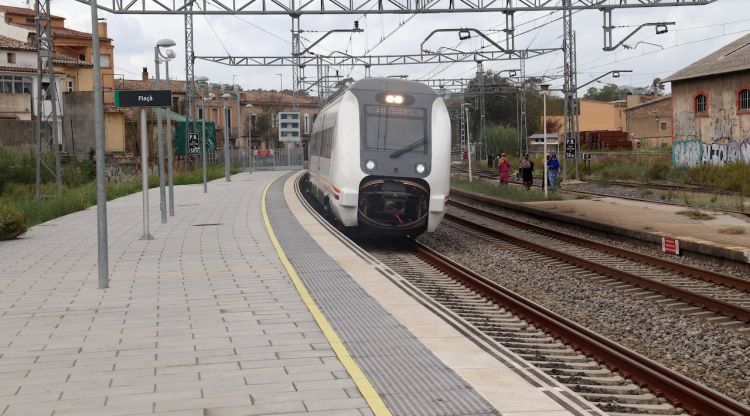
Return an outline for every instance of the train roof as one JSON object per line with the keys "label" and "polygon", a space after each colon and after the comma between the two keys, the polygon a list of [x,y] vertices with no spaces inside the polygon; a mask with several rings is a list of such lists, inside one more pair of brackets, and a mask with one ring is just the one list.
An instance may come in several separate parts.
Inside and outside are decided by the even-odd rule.
{"label": "train roof", "polygon": [[420,94],[437,95],[433,89],[423,83],[395,78],[365,78],[354,83],[351,87],[352,90],[383,91],[388,91]]}

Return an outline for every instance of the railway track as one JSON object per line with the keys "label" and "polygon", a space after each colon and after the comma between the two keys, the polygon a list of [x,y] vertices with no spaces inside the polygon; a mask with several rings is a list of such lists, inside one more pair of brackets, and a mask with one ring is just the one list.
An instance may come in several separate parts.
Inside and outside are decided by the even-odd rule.
{"label": "railway track", "polygon": [[395,250],[375,247],[365,247],[370,253],[421,290],[524,359],[612,416],[649,415],[750,415],[750,408],[702,385],[614,342],[592,332],[561,316],[510,291],[487,278],[481,276],[418,243]]}
{"label": "railway track", "polygon": [[633,292],[654,302],[664,304],[690,315],[697,316],[722,327],[735,329],[750,338],[750,281],[696,268],[551,230],[525,223],[455,201],[450,201],[454,213],[447,213],[445,218],[449,221],[489,237],[510,243],[509,250],[523,250],[524,254],[556,259],[561,267],[576,267],[578,273],[602,284],[613,286],[619,289]]}

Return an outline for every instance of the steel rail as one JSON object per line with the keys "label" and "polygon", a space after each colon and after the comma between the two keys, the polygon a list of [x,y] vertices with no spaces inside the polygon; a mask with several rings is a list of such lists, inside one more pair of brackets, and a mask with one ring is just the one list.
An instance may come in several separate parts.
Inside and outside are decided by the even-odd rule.
{"label": "steel rail", "polygon": [[583,238],[557,231],[553,231],[542,227],[499,215],[482,209],[453,200],[449,200],[448,203],[461,209],[501,222],[507,223],[517,227],[524,228],[553,238],[600,251],[626,259],[672,271],[698,279],[748,292],[750,291],[750,281],[678,263],[641,253]]}
{"label": "steel rail", "polygon": [[652,291],[695,305],[743,322],[750,322],[750,310],[742,307],[695,293],[611,267],[542,245],[513,236],[472,222],[450,214],[446,213],[444,218],[468,228],[473,229],[489,236],[500,239],[539,253],[588,270]]}
{"label": "steel rail", "polygon": [[530,322],[540,326],[557,338],[590,356],[611,369],[651,389],[654,393],[665,397],[675,405],[686,409],[693,415],[713,416],[722,415],[735,416],[750,415],[750,407],[734,400],[621,345],[535,303],[484,277],[452,261],[420,243],[415,242],[415,254],[421,259],[495,302],[502,305]]}

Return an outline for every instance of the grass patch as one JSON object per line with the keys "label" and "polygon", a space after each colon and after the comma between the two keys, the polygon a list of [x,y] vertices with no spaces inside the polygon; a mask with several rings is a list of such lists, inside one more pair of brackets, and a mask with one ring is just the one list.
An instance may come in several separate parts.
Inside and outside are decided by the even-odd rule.
{"label": "grass patch", "polygon": [[740,235],[745,234],[746,231],[744,227],[736,226],[727,226],[729,227],[720,228],[718,232],[722,234],[733,235]]}
{"label": "grass patch", "polygon": [[494,197],[516,201],[524,202],[552,200],[559,200],[562,198],[555,193],[550,192],[548,198],[545,198],[543,191],[533,188],[529,190],[522,187],[511,186],[503,187],[496,183],[490,183],[476,180],[470,183],[466,180],[451,178],[451,185],[462,190],[489,195]]}
{"label": "grass patch", "polygon": [[[56,193],[54,183],[43,183],[42,193],[49,196],[39,201],[35,199],[34,184],[27,184],[9,183],[5,185],[5,191],[0,197],[0,202],[16,208],[23,213],[25,227],[29,227],[96,205],[96,183],[91,181],[78,186],[65,186],[61,193]],[[130,179],[122,181],[107,183],[107,201],[141,191],[141,179]],[[179,173],[174,176],[175,185],[195,184],[202,183],[202,170],[197,170],[187,174]],[[213,166],[208,168],[208,180],[218,179],[224,176],[224,166]],[[151,175],[149,179],[149,188],[158,187],[158,177]],[[239,169],[233,168],[231,173],[237,173]]]}
{"label": "grass patch", "polygon": [[685,210],[675,213],[678,215],[682,215],[694,220],[711,220],[716,218],[709,214],[707,214],[699,210],[695,209],[690,209],[689,210]]}

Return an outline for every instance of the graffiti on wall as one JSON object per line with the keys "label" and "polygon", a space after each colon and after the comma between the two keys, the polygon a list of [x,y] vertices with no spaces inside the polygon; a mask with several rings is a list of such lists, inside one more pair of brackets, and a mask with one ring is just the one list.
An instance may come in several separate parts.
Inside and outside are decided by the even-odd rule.
{"label": "graffiti on wall", "polygon": [[722,165],[726,164],[739,162],[750,163],[750,137],[740,142],[729,139],[722,142],[707,143],[703,143],[698,139],[675,141],[673,147],[673,164],[677,166],[683,166],[690,167],[702,164]]}

